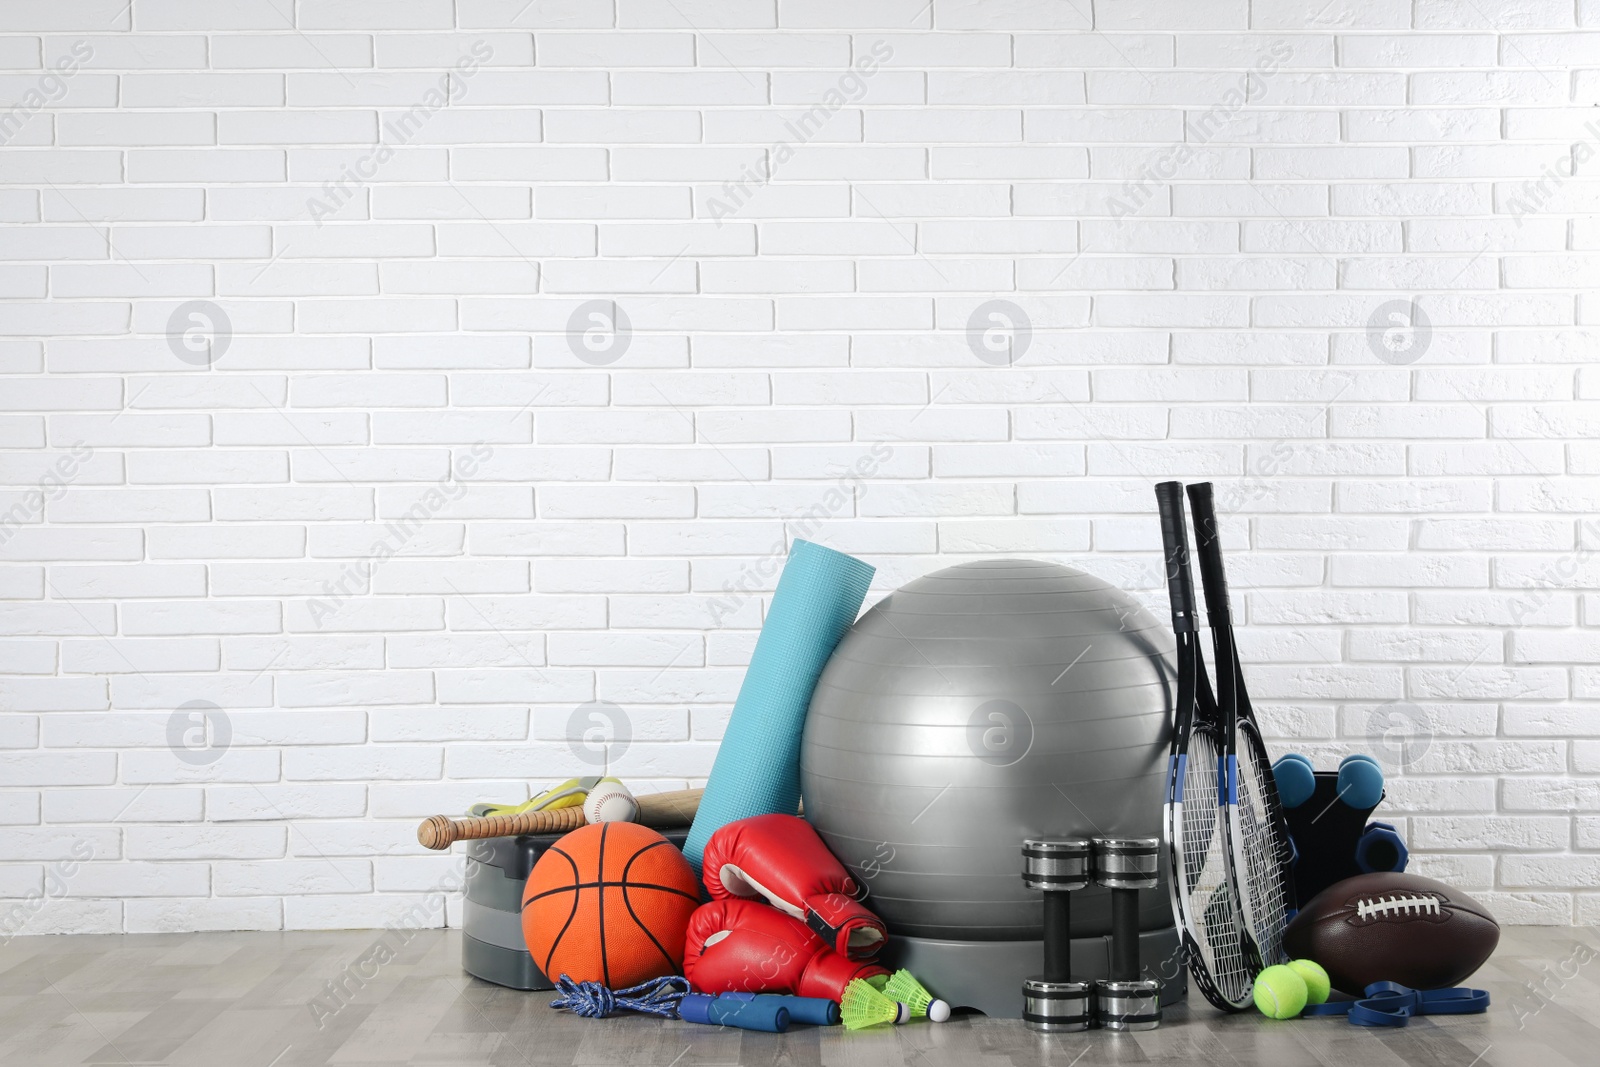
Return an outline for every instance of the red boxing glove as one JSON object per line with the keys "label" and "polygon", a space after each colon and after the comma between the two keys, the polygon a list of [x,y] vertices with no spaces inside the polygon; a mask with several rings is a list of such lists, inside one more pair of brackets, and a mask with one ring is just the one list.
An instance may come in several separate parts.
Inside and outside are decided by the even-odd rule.
{"label": "red boxing glove", "polygon": [[889,974],[883,967],[852,961],[828,948],[803,922],[754,900],[730,899],[702,905],[690,917],[684,955],[684,973],[696,992],[717,993],[731,992],[782,993],[840,1001],[850,980]]}
{"label": "red boxing glove", "polygon": [[784,813],[749,817],[723,826],[710,837],[703,852],[703,881],[712,899],[762,898],[786,914],[802,920],[837,951],[853,959],[872,958],[887,939],[884,923],[856,899],[859,887],[805,819]]}

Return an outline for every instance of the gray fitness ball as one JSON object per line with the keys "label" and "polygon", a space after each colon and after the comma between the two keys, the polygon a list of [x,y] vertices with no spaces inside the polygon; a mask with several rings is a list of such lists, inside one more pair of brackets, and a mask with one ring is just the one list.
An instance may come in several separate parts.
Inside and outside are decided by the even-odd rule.
{"label": "gray fitness ball", "polygon": [[[869,888],[869,904],[899,936],[969,941],[1039,939],[1042,935],[1042,899],[1022,883],[1020,845],[1027,838],[1160,835],[1170,709],[1174,700],[1173,637],[1166,626],[1119,589],[1078,570],[1041,561],[994,560],[961,564],[917,579],[880,602],[859,619],[833,652],[810,703],[801,756],[805,813],[837,856]],[[1071,927],[1076,938],[1109,932],[1109,893],[1093,886],[1073,894]],[[1158,929],[1172,925],[1165,888],[1141,893],[1141,928]]]}

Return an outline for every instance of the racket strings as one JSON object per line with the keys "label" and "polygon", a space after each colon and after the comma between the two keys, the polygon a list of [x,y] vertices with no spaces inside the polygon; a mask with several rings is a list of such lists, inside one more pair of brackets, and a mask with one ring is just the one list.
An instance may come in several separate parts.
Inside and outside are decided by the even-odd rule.
{"label": "racket strings", "polygon": [[[1247,896],[1245,917],[1251,935],[1258,945],[1265,966],[1283,961],[1282,932],[1288,920],[1289,899],[1284,860],[1289,846],[1268,807],[1268,789],[1275,787],[1265,775],[1270,774],[1258,745],[1244,743],[1238,762],[1238,804],[1240,843],[1248,875],[1244,891]],[[1241,730],[1241,742],[1246,740]]]}
{"label": "racket strings", "polygon": [[1239,1004],[1247,1000],[1254,975],[1245,959],[1239,935],[1238,913],[1232,889],[1227,876],[1226,839],[1219,812],[1218,747],[1211,732],[1197,728],[1191,735],[1183,785],[1184,802],[1181,809],[1183,882],[1190,911],[1190,924],[1203,961],[1219,994],[1230,1003]]}

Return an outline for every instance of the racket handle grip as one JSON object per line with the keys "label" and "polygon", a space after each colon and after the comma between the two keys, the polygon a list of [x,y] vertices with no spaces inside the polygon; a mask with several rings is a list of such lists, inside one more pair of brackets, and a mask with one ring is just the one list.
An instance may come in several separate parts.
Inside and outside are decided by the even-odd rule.
{"label": "racket handle grip", "polygon": [[1156,490],[1165,556],[1166,574],[1174,631],[1178,633],[1194,632],[1196,610],[1192,581],[1189,576],[1189,560],[1188,539],[1183,507],[1183,492],[1181,484],[1175,480],[1157,484]]}
{"label": "racket handle grip", "polygon": [[1199,567],[1202,577],[1207,614],[1213,628],[1231,622],[1231,612],[1214,506],[1212,482],[1202,482],[1189,485],[1187,491],[1194,518]]}

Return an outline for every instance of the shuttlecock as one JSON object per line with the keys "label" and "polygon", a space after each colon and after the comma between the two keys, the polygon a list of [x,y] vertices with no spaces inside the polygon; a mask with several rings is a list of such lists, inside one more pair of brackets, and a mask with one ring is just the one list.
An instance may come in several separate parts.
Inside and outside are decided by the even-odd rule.
{"label": "shuttlecock", "polygon": [[926,1017],[934,1022],[943,1023],[950,1017],[950,1004],[940,999],[934,998],[924,986],[907,970],[899,969],[889,978],[883,990],[885,996],[906,1005],[912,1017]]}
{"label": "shuttlecock", "polygon": [[852,1030],[890,1023],[903,1023],[910,1017],[909,1009],[904,1005],[881,994],[865,981],[858,978],[850,981],[841,1000],[841,1015],[844,1026]]}

